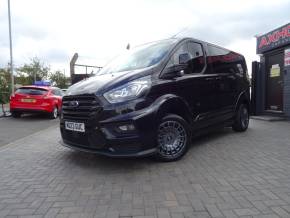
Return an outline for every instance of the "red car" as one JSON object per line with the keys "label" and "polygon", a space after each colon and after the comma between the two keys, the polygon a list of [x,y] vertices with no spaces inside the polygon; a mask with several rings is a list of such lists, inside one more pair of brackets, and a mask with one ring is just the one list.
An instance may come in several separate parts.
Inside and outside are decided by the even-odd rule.
{"label": "red car", "polygon": [[49,114],[50,118],[55,119],[58,115],[61,108],[63,94],[62,90],[56,87],[44,86],[36,86],[32,85],[30,86],[24,86],[16,90],[15,95],[10,97],[10,111],[13,117],[20,117],[24,113],[28,113],[43,112]]}

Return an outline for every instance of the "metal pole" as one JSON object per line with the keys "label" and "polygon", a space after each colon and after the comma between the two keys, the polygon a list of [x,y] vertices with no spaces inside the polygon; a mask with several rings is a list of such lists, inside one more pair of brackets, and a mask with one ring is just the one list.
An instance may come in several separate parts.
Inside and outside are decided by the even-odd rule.
{"label": "metal pole", "polygon": [[14,76],[13,61],[12,44],[12,39],[11,22],[10,5],[10,0],[8,0],[8,14],[9,28],[9,32],[10,48],[10,63],[11,79],[11,95],[14,95]]}

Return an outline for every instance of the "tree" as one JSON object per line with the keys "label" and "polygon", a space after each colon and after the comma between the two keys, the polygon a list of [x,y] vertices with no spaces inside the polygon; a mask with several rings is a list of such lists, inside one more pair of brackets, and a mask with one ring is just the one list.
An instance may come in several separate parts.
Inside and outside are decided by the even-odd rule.
{"label": "tree", "polygon": [[31,85],[32,84],[31,80],[32,82],[31,77],[30,79],[27,75],[23,74],[25,73],[17,72],[17,76],[15,78],[15,84],[27,85]]}
{"label": "tree", "polygon": [[8,85],[11,79],[11,77],[10,72],[8,68],[0,68],[0,79],[1,77],[0,83],[0,87],[3,87],[4,83]]}
{"label": "tree", "polygon": [[31,59],[31,63],[27,64],[25,64],[17,69],[18,79],[19,77],[23,85],[28,85],[33,84],[34,81],[43,80],[47,79],[48,73],[49,75],[50,68],[40,61],[40,59],[36,57],[35,57]]}
{"label": "tree", "polygon": [[54,71],[56,72],[52,72],[49,74],[49,78],[53,85],[58,87],[61,88],[67,88],[67,77],[66,79],[65,74],[60,71]]}

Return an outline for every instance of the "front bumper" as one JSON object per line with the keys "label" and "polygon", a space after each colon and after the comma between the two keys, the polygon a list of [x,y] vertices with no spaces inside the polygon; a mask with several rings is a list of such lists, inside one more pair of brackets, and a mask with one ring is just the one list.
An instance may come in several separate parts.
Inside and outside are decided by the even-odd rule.
{"label": "front bumper", "polygon": [[[155,114],[153,110],[149,108],[144,108],[140,110],[134,110],[128,113],[122,113],[122,109],[127,110],[124,104],[117,107],[107,106],[102,106],[102,108],[91,114],[89,118],[84,118],[85,115],[82,111],[82,117],[77,117],[73,112],[61,114],[60,125],[60,129],[62,138],[61,145],[78,150],[88,152],[114,157],[133,157],[148,156],[154,154],[156,151],[156,141]],[[65,121],[80,123],[84,123],[85,127],[85,132],[78,132],[65,129]],[[128,124],[135,126],[134,130],[125,132],[119,131],[118,126]],[[72,115],[76,116],[75,119]]]}
{"label": "front bumper", "polygon": [[80,151],[85,152],[98,154],[111,157],[120,157],[118,158],[127,157],[141,157],[150,156],[156,153],[156,148],[153,148],[141,151],[131,152],[119,152],[114,150],[108,149],[90,149],[86,147],[81,146],[78,144],[77,144],[63,140],[64,141],[60,141],[60,144],[71,149]]}

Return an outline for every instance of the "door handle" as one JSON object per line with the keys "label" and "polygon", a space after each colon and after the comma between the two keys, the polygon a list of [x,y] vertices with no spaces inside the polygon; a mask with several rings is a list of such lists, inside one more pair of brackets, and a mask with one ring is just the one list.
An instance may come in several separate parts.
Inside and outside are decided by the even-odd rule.
{"label": "door handle", "polygon": [[205,81],[212,81],[216,79],[213,77],[209,77],[205,79],[207,80]]}
{"label": "door handle", "polygon": [[214,78],[217,80],[221,80],[223,78],[219,77]]}

